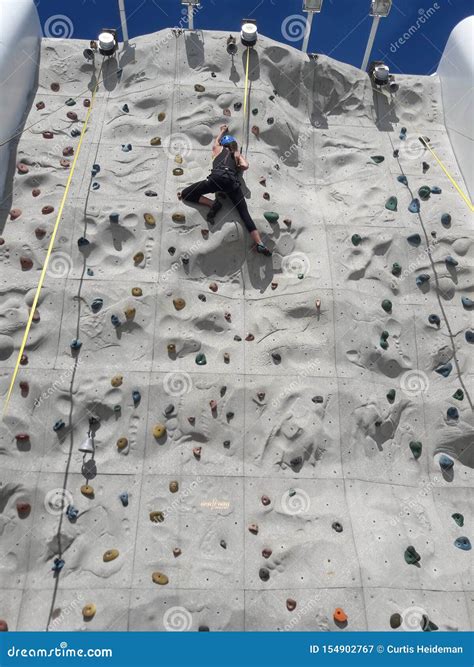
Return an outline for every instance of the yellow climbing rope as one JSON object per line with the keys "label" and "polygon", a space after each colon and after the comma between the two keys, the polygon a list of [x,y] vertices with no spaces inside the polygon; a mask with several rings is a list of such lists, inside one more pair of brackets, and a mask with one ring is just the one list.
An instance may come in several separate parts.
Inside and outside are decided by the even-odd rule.
{"label": "yellow climbing rope", "polygon": [[47,271],[50,258],[61,219],[72,181],[91,113],[92,111],[97,90],[99,85],[102,67],[97,80],[97,82],[92,94],[91,103],[88,109],[80,137],[65,189],[53,230],[51,238],[31,309],[22,342],[3,408],[3,417],[6,414],[13,389],[29,334],[36,309]]}
{"label": "yellow climbing rope", "polygon": [[438,163],[439,165],[461,196],[472,212],[474,210],[474,205],[460,187],[448,171],[444,164],[438,157],[425,138],[419,137],[421,142],[431,153]]}

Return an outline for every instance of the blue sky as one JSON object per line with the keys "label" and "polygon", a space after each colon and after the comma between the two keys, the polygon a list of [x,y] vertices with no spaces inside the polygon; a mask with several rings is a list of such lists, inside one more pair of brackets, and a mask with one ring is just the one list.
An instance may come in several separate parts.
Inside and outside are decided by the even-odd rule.
{"label": "blue sky", "polygon": [[[431,74],[436,70],[441,54],[452,29],[460,20],[473,13],[473,0],[395,0],[389,17],[382,19],[371,57],[385,60],[393,72]],[[195,28],[222,30],[235,33],[239,31],[242,17],[257,19],[259,32],[279,41],[286,42],[297,48],[301,47],[302,39],[297,39],[302,13],[302,0],[201,0],[201,8],[195,18]],[[359,67],[361,63],[372,19],[368,16],[370,0],[323,0],[323,12],[315,17],[309,50],[325,54]],[[118,1],[112,0],[35,0],[44,29],[51,17],[64,14],[73,30],[73,37],[89,39],[96,37],[102,27],[119,27]],[[129,23],[129,32],[132,37],[179,25],[183,15],[180,0],[125,0]],[[54,22],[49,21],[49,26],[54,27]]]}

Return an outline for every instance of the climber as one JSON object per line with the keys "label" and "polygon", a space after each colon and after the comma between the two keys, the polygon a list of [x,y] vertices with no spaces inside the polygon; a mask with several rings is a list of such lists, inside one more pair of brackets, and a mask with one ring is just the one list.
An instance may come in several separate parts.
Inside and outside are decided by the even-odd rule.
{"label": "climber", "polygon": [[201,204],[210,208],[207,217],[208,222],[213,223],[216,215],[223,206],[217,195],[214,201],[203,195],[211,193],[224,192],[228,197],[240,215],[251,237],[256,244],[256,251],[267,256],[271,256],[271,251],[265,246],[252,218],[249,213],[239,178],[239,172],[247,170],[249,166],[247,161],[238,150],[237,142],[233,136],[228,134],[228,125],[222,125],[212,147],[213,162],[211,174],[204,180],[191,185],[178,194],[178,198],[184,201]]}

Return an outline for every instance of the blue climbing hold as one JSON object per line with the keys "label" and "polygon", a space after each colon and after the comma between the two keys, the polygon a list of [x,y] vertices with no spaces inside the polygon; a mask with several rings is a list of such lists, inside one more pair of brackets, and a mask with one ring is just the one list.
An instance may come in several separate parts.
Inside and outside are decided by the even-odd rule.
{"label": "blue climbing hold", "polygon": [[398,181],[406,186],[408,186],[408,181],[406,176],[404,175],[399,175],[397,178]]}
{"label": "blue climbing hold", "polygon": [[76,520],[79,514],[79,510],[72,505],[68,505],[67,509],[66,510],[66,515],[71,522],[77,521]]}
{"label": "blue climbing hold", "polygon": [[75,138],[79,136],[80,136],[81,132],[77,129],[72,129],[71,134],[72,137]]}
{"label": "blue climbing hold", "polygon": [[435,314],[430,314],[428,318],[429,323],[434,325],[439,326],[441,322],[439,316]]}
{"label": "blue climbing hold", "polygon": [[461,536],[454,541],[454,545],[458,548],[462,550],[467,551],[471,550],[471,543],[469,539],[465,536]]}
{"label": "blue climbing hold", "polygon": [[129,108],[128,104],[124,104],[122,108],[122,111],[125,113],[129,113]]}
{"label": "blue climbing hold", "polygon": [[407,241],[412,245],[415,246],[419,246],[421,242],[421,238],[418,232],[407,237]]}
{"label": "blue climbing hold", "polygon": [[96,297],[91,304],[91,310],[95,313],[99,312],[103,306],[103,299],[99,297]]}
{"label": "blue climbing hold", "polygon": [[400,140],[405,140],[406,138],[407,129],[406,127],[402,127],[400,131],[400,135],[399,136]]}
{"label": "blue climbing hold", "polygon": [[454,460],[449,457],[443,454],[440,457],[439,461],[439,465],[442,470],[448,470],[452,469],[454,465]]}
{"label": "blue climbing hold", "polygon": [[453,406],[450,406],[447,411],[447,415],[448,419],[457,420],[459,417],[459,413],[457,408]]}
{"label": "blue climbing hold", "polygon": [[95,191],[99,189],[100,189],[100,184],[97,182],[93,182],[91,188]]}
{"label": "blue climbing hold", "polygon": [[449,227],[452,219],[450,214],[448,213],[443,213],[441,217],[441,222],[444,227]]}
{"label": "blue climbing hold", "polygon": [[96,163],[97,164],[94,164],[92,168],[92,172],[91,172],[93,177],[94,177],[99,173],[101,169],[100,165]]}
{"label": "blue climbing hold", "polygon": [[465,333],[465,338],[467,342],[471,344],[474,343],[474,331],[472,330],[467,330]]}
{"label": "blue climbing hold", "polygon": [[109,215],[109,218],[110,222],[114,223],[118,223],[119,221],[119,214],[114,212]]}
{"label": "blue climbing hold", "polygon": [[123,506],[128,506],[129,502],[129,496],[128,492],[124,491],[119,495],[120,501],[121,501]]}
{"label": "blue climbing hold", "polygon": [[122,151],[125,152],[130,152],[132,149],[132,145],[130,144],[123,144],[122,147]]}
{"label": "blue climbing hold", "polygon": [[430,278],[429,274],[420,274],[420,275],[416,277],[416,285],[419,287],[426,283],[430,280]]}
{"label": "blue climbing hold", "polygon": [[446,265],[455,267],[458,266],[458,261],[451,256],[452,255],[450,255],[446,257],[445,260]]}
{"label": "blue climbing hold", "polygon": [[121,323],[119,318],[114,314],[112,314],[111,317],[111,321],[113,326],[115,327],[119,327]]}
{"label": "blue climbing hold", "polygon": [[58,419],[53,426],[53,431],[57,432],[63,428],[64,428],[65,424],[65,423],[62,419]]}
{"label": "blue climbing hold", "polygon": [[71,351],[72,350],[79,350],[82,346],[82,342],[78,339],[73,339],[70,344]]}
{"label": "blue climbing hold", "polygon": [[467,309],[472,309],[474,306],[474,301],[469,298],[470,297],[463,296],[461,299],[463,307]]}
{"label": "blue climbing hold", "polygon": [[52,570],[56,573],[60,572],[63,568],[65,564],[64,560],[60,558],[55,558],[53,564]]}
{"label": "blue climbing hold", "polygon": [[415,198],[411,201],[411,202],[409,206],[408,205],[408,210],[413,213],[418,213],[420,210],[420,203],[419,199]]}
{"label": "blue climbing hold", "polygon": [[134,405],[137,405],[139,403],[141,399],[141,395],[139,391],[138,390],[134,390],[132,393],[132,398]]}
{"label": "blue climbing hold", "polygon": [[442,365],[435,369],[435,372],[441,375],[446,378],[447,377],[448,377],[452,370],[453,366],[451,362],[449,362],[443,365]]}
{"label": "blue climbing hold", "polygon": [[79,248],[80,247],[84,247],[89,245],[90,244],[89,240],[84,237],[80,237],[77,242]]}
{"label": "blue climbing hold", "polygon": [[94,271],[90,268],[87,268],[87,275],[92,276],[94,275]]}
{"label": "blue climbing hold", "polygon": [[431,193],[434,194],[441,194],[442,192],[441,188],[437,186],[432,186],[431,189]]}

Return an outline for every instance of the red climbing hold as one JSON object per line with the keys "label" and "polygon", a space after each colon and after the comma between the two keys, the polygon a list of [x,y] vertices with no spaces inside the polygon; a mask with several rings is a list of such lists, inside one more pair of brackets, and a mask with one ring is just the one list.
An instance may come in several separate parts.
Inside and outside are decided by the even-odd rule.
{"label": "red climbing hold", "polygon": [[51,90],[54,92],[58,92],[60,89],[60,84],[58,83],[52,83],[51,86]]}
{"label": "red climbing hold", "polygon": [[70,168],[70,161],[64,158],[60,160],[60,165],[64,168]]}
{"label": "red climbing hold", "polygon": [[0,632],[7,632],[8,630],[8,625],[6,621],[2,619],[0,619]]}
{"label": "red climbing hold", "polygon": [[251,129],[252,134],[258,138],[259,138],[259,136],[260,130],[258,126],[254,125]]}
{"label": "red climbing hold", "polygon": [[74,155],[74,148],[69,146],[63,149],[63,155],[64,157],[68,157]]}
{"label": "red climbing hold", "polygon": [[18,433],[15,437],[18,443],[19,442],[24,442],[29,441],[30,437],[29,438],[29,434],[22,432],[20,433]]}
{"label": "red climbing hold", "polygon": [[84,99],[83,103],[84,107],[89,108],[91,104],[91,101],[87,98],[85,99]]}
{"label": "red climbing hold", "polygon": [[20,389],[22,397],[24,397],[28,396],[29,390],[29,383],[26,381],[21,381],[19,384]]}
{"label": "red climbing hold", "polygon": [[20,256],[20,262],[22,270],[30,270],[33,266],[33,262],[31,258],[22,256],[21,258]]}
{"label": "red climbing hold", "polygon": [[11,209],[10,214],[10,220],[14,220],[18,219],[21,215],[22,213],[21,209],[18,209],[14,208],[16,209]]}
{"label": "red climbing hold", "polygon": [[41,190],[37,188],[34,188],[32,191],[32,195],[33,197],[37,197],[41,194]]}
{"label": "red climbing hold", "polygon": [[40,241],[46,235],[46,231],[45,229],[41,227],[37,227],[35,230],[35,235]]}
{"label": "red climbing hold", "polygon": [[31,510],[31,506],[28,502],[24,502],[20,501],[21,502],[17,502],[16,506],[18,515],[21,518],[25,518],[29,515]]}
{"label": "red climbing hold", "polygon": [[42,214],[45,215],[52,214],[50,213],[54,212],[54,207],[49,205],[42,207]]}
{"label": "red climbing hold", "polygon": [[43,110],[45,107],[45,103],[43,101],[39,101],[36,105],[37,110]]}
{"label": "red climbing hold", "polygon": [[48,139],[53,139],[54,137],[54,136],[53,132],[49,131],[46,131],[42,133],[43,138]]}
{"label": "red climbing hold", "polygon": [[67,113],[67,118],[72,121],[77,121],[78,119],[77,113],[70,111],[68,112]]}
{"label": "red climbing hold", "polygon": [[28,166],[22,163],[18,163],[17,166],[18,175],[19,174],[26,174],[30,171],[29,170]]}
{"label": "red climbing hold", "polygon": [[20,359],[20,365],[24,366],[28,364],[28,357],[26,354],[22,354],[21,358]]}

